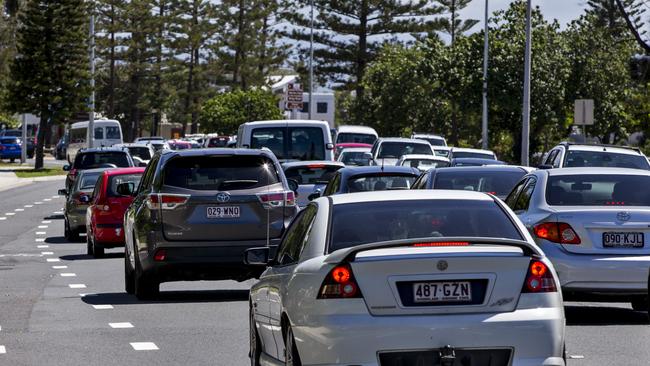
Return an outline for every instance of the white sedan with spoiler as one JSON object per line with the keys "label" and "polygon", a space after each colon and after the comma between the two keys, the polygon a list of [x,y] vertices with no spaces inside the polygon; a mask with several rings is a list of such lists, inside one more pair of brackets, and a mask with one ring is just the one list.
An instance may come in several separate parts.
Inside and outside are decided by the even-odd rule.
{"label": "white sedan with spoiler", "polygon": [[317,198],[297,215],[288,229],[275,258],[271,258],[269,248],[250,248],[244,256],[249,265],[267,265],[266,270],[250,291],[250,353],[252,365],[319,365],[400,366],[404,365],[479,366],[565,365],[565,319],[556,271],[512,211],[493,195],[475,192],[435,190],[402,191],[347,194]]}
{"label": "white sedan with spoiler", "polygon": [[650,268],[650,180],[650,172],[638,169],[629,169],[600,167],[596,168],[570,168],[538,170],[524,177],[516,186],[506,201],[532,233],[538,244],[553,263],[558,273],[565,300],[590,301],[629,302],[636,311],[648,311],[648,279]]}

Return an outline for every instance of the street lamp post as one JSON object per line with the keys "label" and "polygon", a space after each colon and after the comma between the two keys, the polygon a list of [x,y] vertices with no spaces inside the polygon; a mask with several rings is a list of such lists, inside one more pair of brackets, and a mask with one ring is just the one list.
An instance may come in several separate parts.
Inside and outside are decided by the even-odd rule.
{"label": "street lamp post", "polygon": [[312,119],[313,101],[313,63],[314,51],[313,47],[314,39],[314,0],[311,0],[310,3],[311,10],[310,11],[310,47],[309,70],[309,95],[308,102],[309,106],[308,111],[308,119],[310,120]]}
{"label": "street lamp post", "polygon": [[94,9],[91,9],[89,38],[90,40],[89,44],[90,60],[90,82],[91,92],[89,102],[89,107],[90,111],[89,113],[88,134],[87,139],[89,148],[92,148],[94,144],[94,125],[95,103],[95,34],[95,30]]}
{"label": "street lamp post", "polygon": [[483,109],[482,118],[482,149],[488,149],[489,144],[488,141],[488,99],[487,95],[488,91],[488,76],[489,54],[489,36],[488,38],[489,26],[488,22],[489,20],[489,15],[488,4],[489,0],[485,0],[485,15],[484,38],[484,53],[483,76],[483,92],[482,90],[483,98],[482,104]]}
{"label": "street lamp post", "polygon": [[527,0],[526,17],[526,42],[525,49],[524,72],[523,110],[522,114],[523,120],[522,119],[521,163],[524,166],[529,166],[529,141],[530,119],[530,106],[531,72],[531,48],[532,34],[531,30],[532,26],[531,21],[531,0]]}

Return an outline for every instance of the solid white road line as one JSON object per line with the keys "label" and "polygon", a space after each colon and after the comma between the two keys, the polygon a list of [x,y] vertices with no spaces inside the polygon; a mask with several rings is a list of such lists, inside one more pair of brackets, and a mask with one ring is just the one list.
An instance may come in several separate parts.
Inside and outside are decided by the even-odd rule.
{"label": "solid white road line", "polygon": [[2,345],[0,345],[0,354],[6,354],[6,347]]}
{"label": "solid white road line", "polygon": [[74,289],[85,288],[88,287],[84,284],[69,284],[68,287]]}
{"label": "solid white road line", "polygon": [[60,259],[58,258],[47,258],[46,261],[49,262],[60,262]]}
{"label": "solid white road line", "polygon": [[65,277],[76,277],[76,274],[74,273],[61,273],[60,276]]}
{"label": "solid white road line", "polygon": [[45,240],[45,238],[37,238],[36,237],[35,242],[44,242]]}
{"label": "solid white road line", "polygon": [[117,323],[108,323],[110,327],[116,329],[133,328],[134,326],[129,322],[119,322]]}
{"label": "solid white road line", "polygon": [[49,248],[49,245],[38,245],[37,248],[42,249]]}
{"label": "solid white road line", "polygon": [[113,309],[113,307],[112,305],[102,304],[100,305],[92,305],[94,309],[99,310],[104,310]]}
{"label": "solid white road line", "polygon": [[49,224],[53,221],[49,220],[43,220],[42,223],[45,224]]}
{"label": "solid white road line", "polygon": [[48,225],[40,225],[36,228],[41,229],[49,228],[48,227]]}
{"label": "solid white road line", "polygon": [[159,348],[152,342],[131,342],[130,345],[132,346],[134,350],[138,351],[155,350],[159,350]]}
{"label": "solid white road line", "polygon": [[56,265],[51,267],[54,269],[66,269],[69,267],[65,265]]}
{"label": "solid white road line", "polygon": [[49,251],[45,251],[40,253],[43,255],[53,255],[54,253]]}

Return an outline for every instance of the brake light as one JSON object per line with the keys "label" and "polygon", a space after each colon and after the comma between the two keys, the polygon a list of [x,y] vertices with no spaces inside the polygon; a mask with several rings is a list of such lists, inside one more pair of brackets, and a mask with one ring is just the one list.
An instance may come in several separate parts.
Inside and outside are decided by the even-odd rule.
{"label": "brake light", "polygon": [[321,168],[325,168],[325,164],[310,164],[306,166],[311,169]]}
{"label": "brake light", "polygon": [[545,222],[547,223],[542,223],[534,227],[534,232],[537,237],[543,239],[556,243],[567,244],[581,244],[581,240],[577,234],[569,224],[561,222]]}
{"label": "brake light", "polygon": [[469,246],[469,242],[431,242],[427,243],[418,243],[412,245],[415,247],[435,247],[456,246]]}
{"label": "brake light", "polygon": [[164,249],[158,249],[154,255],[154,260],[160,262],[160,261],[164,261],[166,258],[166,250]]}
{"label": "brake light", "polygon": [[189,199],[190,195],[172,194],[149,194],[146,203],[147,207],[152,210],[160,209],[167,210],[172,210],[176,208],[185,204]]}
{"label": "brake light", "polygon": [[534,293],[553,292],[557,292],[557,286],[550,270],[547,265],[540,261],[533,258],[530,263],[527,273],[526,279],[521,293]]}
{"label": "brake light", "polygon": [[257,196],[260,201],[264,207],[268,209],[277,207],[290,206],[295,206],[296,203],[295,198],[295,193],[292,191],[285,191],[287,192],[264,193],[258,193]]}
{"label": "brake light", "polygon": [[351,267],[347,264],[340,264],[331,270],[325,278],[318,294],[318,299],[329,299],[352,298],[362,298],[362,295],[354,277]]}

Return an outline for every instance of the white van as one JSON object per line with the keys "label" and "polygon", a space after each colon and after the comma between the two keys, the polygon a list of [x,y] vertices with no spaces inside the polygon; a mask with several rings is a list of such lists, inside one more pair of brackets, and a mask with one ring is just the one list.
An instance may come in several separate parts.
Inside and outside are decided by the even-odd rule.
{"label": "white van", "polygon": [[365,126],[357,126],[345,125],[339,127],[337,131],[336,144],[345,143],[363,143],[371,145],[377,140],[378,136],[377,132],[373,128]]}
{"label": "white van", "polygon": [[310,160],[333,160],[333,146],[328,123],[324,121],[300,120],[273,120],[271,121],[262,121],[248,122],[241,125],[238,130],[237,147],[260,149],[265,147],[271,150],[279,160],[284,161],[299,160],[303,161]]}
{"label": "white van", "polygon": [[[94,120],[94,142],[93,147],[110,147],[116,144],[123,144],[123,135],[119,121],[113,120]],[[71,124],[69,131],[69,144],[67,148],[67,157],[68,161],[73,162],[77,153],[80,149],[88,147],[87,137],[88,135],[88,125],[89,121],[84,121]]]}

